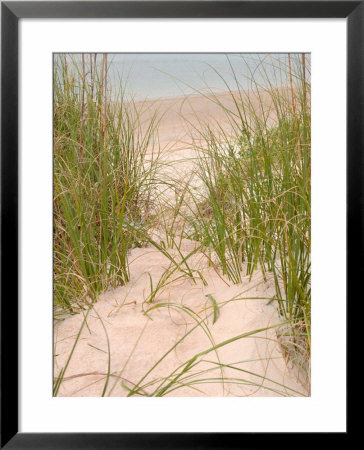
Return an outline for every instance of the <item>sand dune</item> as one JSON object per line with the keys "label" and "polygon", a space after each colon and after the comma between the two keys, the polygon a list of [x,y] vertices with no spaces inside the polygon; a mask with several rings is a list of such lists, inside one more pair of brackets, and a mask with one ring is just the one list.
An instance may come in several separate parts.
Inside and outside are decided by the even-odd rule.
{"label": "sand dune", "polygon": [[[307,395],[307,391],[288,368],[277,340],[275,327],[241,338],[199,357],[195,364],[176,380],[174,387],[163,391],[171,379],[181,372],[192,357],[232,338],[281,323],[275,302],[268,303],[267,298],[275,296],[274,282],[269,278],[265,283],[260,272],[256,272],[250,281],[246,276],[241,284],[234,285],[213,266],[201,251],[197,251],[188,261],[195,274],[199,271],[208,285],[197,279],[196,283],[186,276],[178,279],[160,291],[151,305],[146,303],[151,290],[151,283],[156,286],[170,265],[170,259],[152,247],[131,249],[129,256],[131,280],[126,285],[102,294],[89,314],[59,391],[59,396],[100,396],[107,384],[105,395],[126,396],[135,385],[140,386],[142,395],[155,395],[162,392],[169,396],[289,396]],[[200,126],[197,117],[204,121],[212,118],[214,125],[229,127],[226,116],[221,107],[200,95],[187,98],[161,100],[157,105],[153,102],[146,106],[157,106],[164,114],[160,124],[160,141],[166,165],[164,175],[182,178],[193,172],[195,153],[188,141],[189,131],[186,127],[186,118],[192,128]],[[84,314],[77,314],[57,323],[54,328],[55,362],[55,377],[64,366],[84,318]],[[183,239],[180,252],[185,256],[194,249],[197,243]],[[221,94],[217,99],[228,108],[234,108],[234,102],[230,94]],[[218,315],[214,323],[213,304],[209,295],[216,299]],[[145,314],[146,310],[156,304],[164,305]],[[168,249],[171,254],[178,257],[177,249]],[[155,239],[164,240],[157,229]],[[108,369],[110,351],[110,371]],[[198,320],[202,324],[196,327]]]}
{"label": "sand dune", "polygon": [[[212,337],[207,336],[202,327],[198,327],[173,349],[150,373],[141,384],[157,381],[141,391],[149,395],[178,368],[195,355],[236,336],[280,323],[275,304],[264,300],[249,299],[249,297],[268,297],[274,294],[274,285],[272,281],[264,283],[260,274],[256,272],[251,281],[246,277],[241,284],[232,285],[212,268],[207,266],[207,260],[200,252],[195,255],[191,266],[201,270],[208,284],[204,286],[200,280],[195,285],[191,279],[178,280],[161,291],[153,304],[167,303],[171,306],[155,309],[146,315],[142,312],[153,305],[142,304],[150,293],[150,275],[155,286],[169,264],[169,260],[154,248],[141,248],[130,251],[131,279],[127,285],[103,294],[90,313],[60,389],[59,396],[100,396],[105,384],[108,370],[108,337],[110,348],[111,373],[106,394],[113,396],[125,396],[160,359],[190,330],[196,325],[196,320],[205,319]],[[202,361],[187,373],[188,378],[182,377],[177,389],[166,394],[173,396],[252,396],[305,395],[305,390],[288,369],[276,339],[274,328],[238,340],[205,355]],[[55,374],[64,366],[84,316],[78,313],[55,326]],[[219,316],[213,324],[211,303],[206,294],[212,295],[219,305]],[[182,247],[184,255],[189,252],[194,242],[185,241]],[[178,308],[180,305],[194,312],[193,316]],[[228,366],[221,369],[216,365],[217,361]],[[217,381],[222,377],[226,379],[224,383]],[[228,302],[235,297],[240,299]],[[188,382],[191,386],[182,386]]]}

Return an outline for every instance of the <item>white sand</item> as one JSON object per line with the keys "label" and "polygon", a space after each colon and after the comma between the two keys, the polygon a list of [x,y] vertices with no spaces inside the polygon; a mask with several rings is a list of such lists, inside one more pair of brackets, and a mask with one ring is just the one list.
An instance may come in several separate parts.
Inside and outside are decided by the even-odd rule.
{"label": "white sand", "polygon": [[[188,260],[192,270],[199,270],[208,283],[205,287],[200,279],[195,282],[187,277],[179,279],[161,290],[151,305],[145,303],[150,293],[150,276],[155,287],[170,264],[169,259],[153,247],[131,249],[129,258],[131,279],[127,285],[102,294],[89,314],[59,391],[59,396],[101,396],[107,379],[108,365],[108,341],[110,350],[110,374],[105,395],[125,396],[162,357],[167,356],[141,381],[140,386],[156,381],[142,389],[143,394],[154,394],[159,385],[167,386],[166,377],[170,377],[175,369],[179,373],[189,359],[195,355],[236,336],[280,323],[275,301],[268,305],[268,298],[274,296],[275,290],[273,280],[263,281],[261,273],[257,271],[250,281],[246,276],[241,284],[235,285],[209,264],[206,257],[199,251]],[[307,395],[306,391],[287,367],[277,340],[275,328],[239,339],[205,355],[196,361],[204,359],[179,378],[169,396],[286,396]],[[183,101],[179,100],[172,106],[172,100],[164,100],[159,104],[170,107],[162,122],[160,132],[165,145],[164,156],[170,161],[189,156],[194,157],[193,150],[182,143],[186,137],[186,132],[178,115]],[[54,328],[55,362],[55,377],[64,366],[84,318],[83,314],[77,314],[57,323]],[[193,170],[193,160],[189,162],[177,163],[167,169],[182,177]],[[213,114],[207,101],[194,97],[194,109],[199,108],[199,117]],[[197,243],[184,239],[180,250],[185,256],[194,249]],[[212,295],[219,305],[219,315],[214,324],[212,303],[207,294]],[[152,310],[147,316],[142,312],[160,302],[170,305]],[[183,340],[178,341],[196,325],[196,319],[206,327],[198,326]],[[179,277],[182,272],[176,271],[171,279]],[[169,249],[170,253],[177,257],[178,251]],[[225,365],[222,369],[216,365],[217,361]],[[253,297],[266,297],[262,301]]]}

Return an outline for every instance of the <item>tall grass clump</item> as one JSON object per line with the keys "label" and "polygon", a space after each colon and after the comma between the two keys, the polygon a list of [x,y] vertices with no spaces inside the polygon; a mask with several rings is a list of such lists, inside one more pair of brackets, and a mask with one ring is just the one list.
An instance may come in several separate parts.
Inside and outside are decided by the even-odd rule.
{"label": "tall grass clump", "polygon": [[83,54],[79,55],[56,55],[54,62],[54,297],[55,307],[71,312],[88,303],[93,302],[98,294],[110,287],[124,284],[129,280],[128,259],[128,249],[138,244],[138,238],[129,225],[145,227],[153,198],[153,188],[159,152],[153,152],[157,117],[156,113],[146,112],[144,106],[126,98],[121,88],[116,92],[112,92],[109,79],[107,55]]}
{"label": "tall grass clump", "polygon": [[307,363],[310,354],[311,269],[311,148],[310,67],[307,55],[287,55],[286,58],[270,57],[257,61],[254,68],[242,58],[242,64],[250,74],[245,80],[231,67],[235,84],[225,83],[230,95],[231,108],[221,103],[217,95],[210,94],[211,99],[223,109],[229,127],[217,124],[200,130],[195,145],[199,155],[197,172],[203,187],[202,193],[191,195],[194,202],[189,219],[193,237],[214,251],[224,274],[234,283],[241,283],[244,272],[251,276],[255,270],[260,270],[265,279],[270,275],[274,280],[280,313],[291,325],[288,333],[294,346]]}

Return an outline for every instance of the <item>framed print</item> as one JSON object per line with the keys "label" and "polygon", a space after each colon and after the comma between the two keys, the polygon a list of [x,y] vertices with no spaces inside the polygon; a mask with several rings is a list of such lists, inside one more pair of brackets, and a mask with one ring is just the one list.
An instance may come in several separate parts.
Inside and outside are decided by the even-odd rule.
{"label": "framed print", "polygon": [[335,433],[338,439],[347,438],[347,301],[356,295],[362,268],[362,231],[363,2],[116,1],[112,2],[2,2],[1,227],[1,446],[7,448],[205,448],[259,447],[268,439],[309,439],[311,433]]}

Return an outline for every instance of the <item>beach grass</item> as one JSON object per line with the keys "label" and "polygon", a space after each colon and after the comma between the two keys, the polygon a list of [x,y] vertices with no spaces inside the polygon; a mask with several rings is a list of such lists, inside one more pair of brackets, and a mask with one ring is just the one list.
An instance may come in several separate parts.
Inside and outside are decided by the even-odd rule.
{"label": "beach grass", "polygon": [[303,341],[305,349],[304,359],[308,360],[310,355],[311,299],[311,136],[310,94],[309,68],[303,55],[294,59],[290,57],[288,67],[274,67],[275,77],[289,80],[286,88],[276,88],[272,83],[272,71],[260,73],[260,84],[251,78],[251,91],[240,90],[238,75],[234,74],[235,86],[226,85],[234,106],[228,110],[211,91],[211,101],[216,102],[223,108],[230,124],[229,131],[219,126],[212,128],[209,124],[199,129],[199,137],[194,141],[199,156],[197,174],[205,189],[199,194],[191,190],[190,213],[187,218],[192,230],[191,237],[216,253],[222,272],[234,283],[240,283],[244,274],[252,275],[256,270],[260,270],[265,278],[268,273],[273,273],[280,315],[291,323],[292,343],[296,343],[301,355]]}
{"label": "beach grass", "polygon": [[103,55],[102,60],[98,62],[93,54],[90,59],[79,61],[70,56],[60,56],[55,59],[54,78],[54,302],[56,307],[72,312],[86,303],[95,301],[97,295],[111,287],[125,284],[129,279],[127,252],[132,246],[141,245],[133,231],[125,226],[125,222],[146,227],[154,191],[158,154],[158,143],[154,152],[147,152],[148,148],[153,147],[158,119],[156,112],[150,116],[146,125],[143,121],[143,105],[137,104],[131,99],[126,99],[123,91],[109,92],[107,81],[107,55]]}

